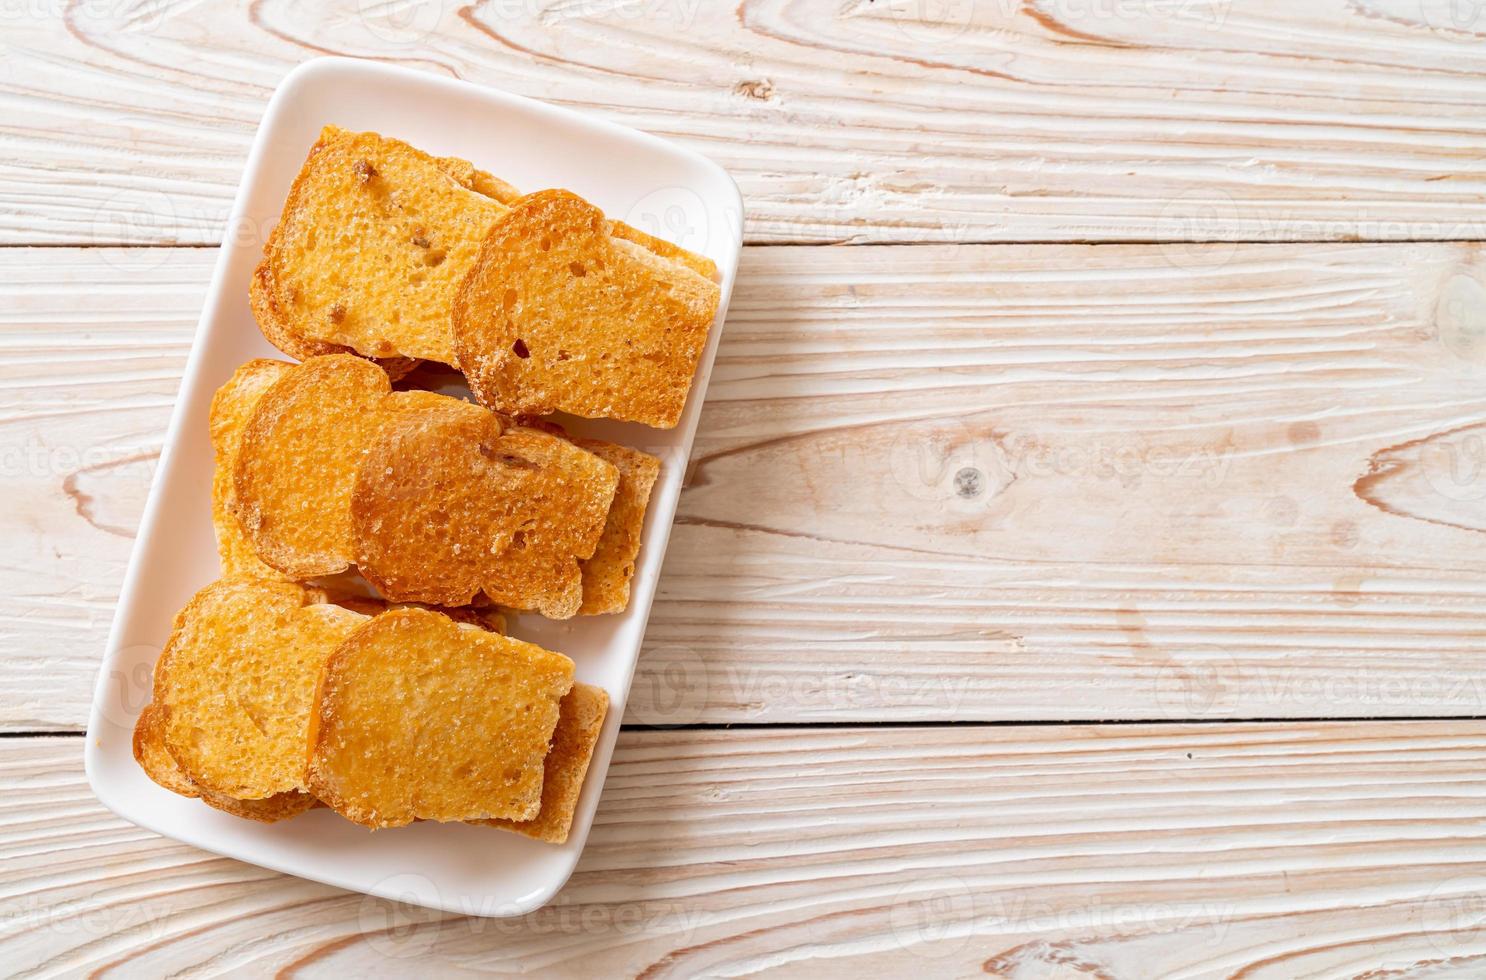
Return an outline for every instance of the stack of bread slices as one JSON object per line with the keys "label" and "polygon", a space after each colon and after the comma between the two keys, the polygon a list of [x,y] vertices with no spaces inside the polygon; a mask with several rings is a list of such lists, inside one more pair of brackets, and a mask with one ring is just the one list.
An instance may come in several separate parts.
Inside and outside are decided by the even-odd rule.
{"label": "stack of bread slices", "polygon": [[[321,805],[372,829],[422,820],[476,822],[559,844],[565,840],[609,704],[606,691],[577,681],[569,657],[505,635],[506,608],[557,619],[625,611],[658,459],[635,448],[569,435],[552,413],[674,427],[679,421],[718,306],[716,271],[711,261],[618,222],[567,190],[526,194],[461,160],[429,155],[393,138],[327,127],[309,153],[249,287],[252,310],[266,338],[295,362],[260,359],[243,364],[212,399],[210,429],[215,461],[211,506],[223,573],[180,611],[154,672],[152,699],[138,718],[133,750],[144,771],[161,786],[241,817],[276,822]],[[425,360],[462,371],[473,401],[418,387]]]}

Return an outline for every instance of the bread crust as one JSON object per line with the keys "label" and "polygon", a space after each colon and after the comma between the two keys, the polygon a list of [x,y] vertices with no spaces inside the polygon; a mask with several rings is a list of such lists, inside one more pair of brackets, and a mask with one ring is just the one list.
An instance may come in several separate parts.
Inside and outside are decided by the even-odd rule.
{"label": "bread crust", "polygon": [[381,429],[364,457],[351,498],[351,524],[359,568],[378,590],[392,598],[449,606],[466,606],[479,594],[502,606],[536,610],[549,618],[566,619],[577,613],[583,600],[582,560],[590,558],[598,547],[619,482],[615,466],[559,437],[523,427],[504,429],[491,412],[453,399],[445,407],[395,417]]}
{"label": "bread crust", "polygon": [[266,246],[262,273],[265,315],[275,339],[346,348],[372,358],[408,357],[453,363],[447,312],[455,289],[472,262],[480,241],[516,193],[514,188],[458,158],[432,156],[404,142],[369,132],[351,132],[330,125],[324,128],[292,184],[279,221]]}
{"label": "bread crust", "polygon": [[291,363],[268,359],[257,359],[241,365],[230,379],[215,393],[211,403],[209,428],[214,455],[212,502],[213,525],[223,577],[286,578],[282,573],[261,561],[235,513],[233,475],[243,430],[263,393],[292,368]]}
{"label": "bread crust", "polygon": [[537,646],[459,624],[428,610],[405,608],[387,611],[354,631],[329,657],[317,685],[307,740],[306,781],[312,793],[347,819],[375,829],[405,825],[417,819],[459,821],[494,818],[531,819],[540,811],[544,760],[558,719],[559,703],[572,687],[573,661]]}
{"label": "bread crust", "polygon": [[593,439],[574,439],[575,444],[615,466],[619,479],[613,502],[609,510],[602,535],[593,555],[581,563],[583,597],[578,615],[619,614],[627,608],[636,559],[640,550],[645,516],[650,495],[660,471],[660,460],[637,449]]}
{"label": "bread crust", "polygon": [[479,821],[485,825],[507,830],[550,843],[559,844],[566,842],[589,767],[602,730],[609,703],[608,695],[602,688],[576,682],[561,702],[558,722],[545,760],[540,809],[534,818],[524,821],[502,819]]}
{"label": "bread crust", "polygon": [[349,499],[362,449],[383,421],[382,403],[392,389],[386,375],[364,360],[344,354],[312,358],[287,372],[261,396],[244,428],[234,467],[232,509],[261,561],[295,580],[344,572],[356,557],[350,534]]}
{"label": "bread crust", "polygon": [[[331,354],[348,354],[363,356],[349,346],[312,339],[296,331],[293,326],[281,313],[271,265],[266,258],[255,269],[250,282],[249,296],[250,308],[264,338],[277,349],[299,361]],[[420,361],[415,358],[397,357],[367,358],[382,367],[392,381],[400,380],[416,368]],[[274,246],[272,234],[266,248]]]}
{"label": "bread crust", "polygon": [[635,244],[634,236],[658,242],[630,228],[631,238],[615,237],[599,209],[566,190],[545,190],[524,197],[493,226],[454,299],[452,319],[454,357],[477,399],[490,410],[512,415],[545,415],[559,410],[588,418],[613,418],[669,429],[679,422],[721,297],[717,284],[684,263]]}
{"label": "bread crust", "polygon": [[[293,583],[262,580],[221,580],[198,592],[180,613],[155,669],[152,722],[161,726],[165,750],[205,800],[209,795],[245,802],[280,797],[279,803],[262,805],[272,812],[297,805],[288,795],[304,789],[300,763],[315,679],[333,648],[367,617],[320,600],[318,595]],[[148,748],[149,728],[142,729]]]}

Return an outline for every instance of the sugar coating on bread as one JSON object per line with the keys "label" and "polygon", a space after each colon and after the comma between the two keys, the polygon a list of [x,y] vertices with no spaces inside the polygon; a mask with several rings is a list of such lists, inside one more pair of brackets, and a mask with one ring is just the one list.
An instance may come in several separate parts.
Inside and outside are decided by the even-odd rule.
{"label": "sugar coating on bread", "polygon": [[388,597],[451,606],[466,606],[480,592],[499,606],[537,610],[552,619],[574,616],[582,602],[581,561],[595,554],[619,480],[616,467],[560,437],[524,427],[503,428],[499,419],[481,407],[447,398],[445,404],[395,415],[379,431],[358,472],[351,500],[352,535],[358,546],[357,563],[367,579]]}
{"label": "sugar coating on bread", "polygon": [[622,612],[627,607],[649,498],[659,473],[660,461],[655,457],[636,449],[598,440],[574,439],[575,444],[617,467],[619,478],[617,489],[598,545],[592,557],[581,563],[583,597],[579,612],[580,616]]}
{"label": "sugar coating on bread", "polygon": [[368,362],[346,354],[312,358],[286,373],[260,397],[244,430],[234,470],[234,509],[259,559],[295,579],[340,573],[356,558],[350,530],[350,495],[363,451],[383,419],[382,404],[391,389],[386,373]]}
{"label": "sugar coating on bread", "polygon": [[576,682],[560,704],[559,717],[548,754],[545,759],[540,809],[536,817],[527,821],[497,820],[483,821],[488,825],[559,845],[567,840],[586,774],[601,733],[609,702],[608,694],[601,688]]}
{"label": "sugar coating on bread", "polygon": [[[294,324],[284,317],[275,293],[271,266],[266,258],[256,268],[250,282],[249,298],[251,311],[265,339],[282,352],[300,361],[331,354],[356,354],[356,350],[344,345],[311,339],[296,331]],[[388,357],[373,360],[387,372],[391,380],[398,380],[412,371],[419,362],[416,358]]]}
{"label": "sugar coating on bread", "polygon": [[548,190],[525,196],[493,226],[453,303],[453,330],[455,359],[479,401],[496,412],[539,415],[562,411],[582,416],[622,419],[665,428],[674,427],[681,416],[720,298],[718,285],[686,265],[612,233],[600,210],[568,191]]}
{"label": "sugar coating on bread", "polygon": [[573,661],[536,646],[465,625],[422,609],[397,609],[376,617],[353,632],[330,657],[317,689],[310,730],[307,782],[312,793],[349,820],[374,828],[400,826],[418,819],[458,821],[498,818],[529,820],[540,812],[545,758],[558,719],[560,703],[573,684]]}
{"label": "sugar coating on bread", "polygon": [[265,250],[264,288],[287,331],[315,342],[343,345],[372,358],[401,356],[453,363],[449,316],[455,290],[472,264],[486,232],[507,209],[501,198],[514,199],[515,189],[459,159],[434,157],[401,141],[370,132],[351,132],[327,125],[292,185],[279,222]]}
{"label": "sugar coating on bread", "polygon": [[243,430],[261,395],[292,367],[290,363],[267,359],[257,359],[243,364],[215,394],[210,407],[210,436],[215,459],[212,486],[212,507],[213,523],[223,577],[282,578],[282,574],[259,560],[252,545],[233,510],[233,473]]}
{"label": "sugar coating on bread", "polygon": [[292,583],[257,580],[222,580],[200,591],[180,613],[156,669],[154,699],[163,712],[165,748],[199,789],[241,800],[263,799],[303,789],[303,763],[310,708],[317,676],[331,653],[366,617],[336,604],[315,602],[316,595]]}

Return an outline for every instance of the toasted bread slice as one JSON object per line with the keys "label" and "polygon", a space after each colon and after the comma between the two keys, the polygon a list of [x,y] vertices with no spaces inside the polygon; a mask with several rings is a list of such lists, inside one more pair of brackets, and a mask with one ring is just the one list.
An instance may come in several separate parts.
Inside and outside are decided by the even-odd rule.
{"label": "toasted bread slice", "polygon": [[[265,259],[254,271],[249,290],[250,307],[264,337],[278,350],[300,361],[331,354],[357,354],[355,350],[348,346],[311,339],[296,331],[280,310],[273,283],[271,266]],[[372,360],[385,370],[391,380],[399,380],[411,372],[419,363],[418,359],[403,357],[386,357]]]}
{"label": "toasted bread slice", "polygon": [[503,431],[499,420],[484,408],[447,398],[444,405],[398,414],[380,429],[358,472],[350,506],[352,535],[358,546],[356,560],[363,574],[387,597],[450,606],[466,606],[481,590],[494,603],[520,609],[535,609],[554,619],[575,615],[583,599],[580,561],[594,555],[619,481],[617,468],[560,437],[519,426]]}
{"label": "toasted bread slice", "polygon": [[386,373],[364,360],[344,354],[312,358],[285,374],[261,396],[245,428],[235,463],[233,509],[260,560],[296,579],[342,572],[356,558],[350,530],[350,495],[363,451],[384,419],[383,403],[391,389]]}
{"label": "toasted bread slice", "polygon": [[242,801],[261,800],[303,790],[303,763],[311,703],[316,679],[330,653],[367,618],[339,605],[316,601],[317,595],[292,583],[256,580],[222,580],[200,591],[179,615],[155,673],[154,701],[163,715],[165,749],[199,790]]}
{"label": "toasted bread slice", "polygon": [[482,821],[488,825],[508,830],[555,844],[564,843],[567,839],[585,778],[607,713],[609,698],[604,689],[576,682],[572,689],[562,700],[557,725],[545,761],[540,810],[536,817],[527,821],[498,820]]}
{"label": "toasted bread slice", "polygon": [[582,416],[622,419],[664,428],[675,427],[683,410],[719,301],[719,286],[681,262],[666,258],[612,233],[600,210],[568,191],[548,190],[526,196],[495,223],[454,300],[452,317],[455,359],[479,401],[497,413],[544,415],[559,410]]}
{"label": "toasted bread slice", "polygon": [[233,509],[233,473],[243,430],[260,397],[293,366],[288,363],[267,359],[257,359],[243,364],[214,395],[210,410],[210,434],[215,460],[212,488],[212,516],[223,577],[283,578],[282,574],[259,560]]}
{"label": "toasted bread slice", "polygon": [[508,209],[500,198],[515,199],[514,189],[462,160],[434,157],[401,141],[368,132],[357,133],[326,126],[292,186],[260,268],[262,306],[276,311],[284,333],[322,344],[342,345],[367,356],[425,358],[452,364],[449,315],[454,293],[490,227]]}
{"label": "toasted bread slice", "polygon": [[600,541],[592,557],[581,563],[583,597],[579,615],[590,615],[622,612],[627,606],[649,498],[659,473],[660,461],[655,457],[636,449],[592,439],[575,439],[574,443],[615,466],[619,474],[619,481]]}
{"label": "toasted bread slice", "polygon": [[312,793],[349,820],[374,828],[400,826],[416,820],[461,821],[496,818],[525,820],[537,817],[542,802],[543,762],[559,715],[559,703],[573,685],[573,661],[536,646],[460,624],[430,611],[409,608],[390,611],[357,628],[332,654],[319,681],[309,733],[308,784]]}
{"label": "toasted bread slice", "polygon": [[315,806],[318,801],[302,791],[291,791],[256,800],[241,800],[198,787],[169,753],[164,741],[164,710],[153,702],[145,707],[138,719],[133,738],[133,749],[136,760],[151,779],[168,790],[189,798],[199,798],[210,806],[237,816],[267,823],[275,822],[295,816]]}

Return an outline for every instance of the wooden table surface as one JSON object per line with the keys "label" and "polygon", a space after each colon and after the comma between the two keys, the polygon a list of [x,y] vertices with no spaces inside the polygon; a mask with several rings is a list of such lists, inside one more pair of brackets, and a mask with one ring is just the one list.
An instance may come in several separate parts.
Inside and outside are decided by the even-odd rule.
{"label": "wooden table surface", "polygon": [[[1097,978],[1480,977],[1486,966],[1486,253],[1486,6],[1475,0],[530,0],[341,1],[40,0],[0,9],[0,971],[15,975],[412,974],[942,976]],[[211,856],[126,825],[95,802],[82,776],[82,728],[123,571],[249,140],[273,86],[293,65],[324,51],[398,62],[579,108],[695,147],[732,171],[746,198],[745,254],[618,752],[580,870],[552,906],[516,921],[463,918],[394,905]]]}

